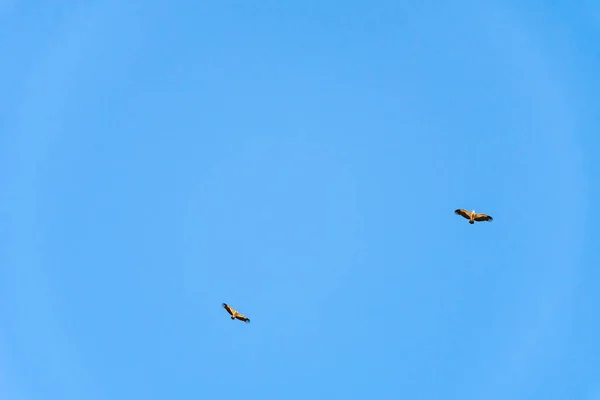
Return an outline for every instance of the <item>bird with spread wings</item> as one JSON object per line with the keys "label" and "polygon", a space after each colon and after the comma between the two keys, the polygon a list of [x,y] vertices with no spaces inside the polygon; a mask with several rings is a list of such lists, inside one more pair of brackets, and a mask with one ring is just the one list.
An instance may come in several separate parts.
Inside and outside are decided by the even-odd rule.
{"label": "bird with spread wings", "polygon": [[475,213],[475,211],[474,210],[470,212],[465,209],[457,209],[456,211],[455,209],[455,214],[459,215],[465,218],[466,219],[468,219],[470,224],[474,224],[475,221],[479,222],[486,221],[490,221],[490,223],[493,219],[492,217],[486,214],[480,213]]}
{"label": "bird with spread wings", "polygon": [[250,319],[246,317],[246,316],[240,313],[227,304],[226,303],[222,303],[222,307],[231,315],[231,320],[237,319],[242,321],[246,323],[250,323]]}

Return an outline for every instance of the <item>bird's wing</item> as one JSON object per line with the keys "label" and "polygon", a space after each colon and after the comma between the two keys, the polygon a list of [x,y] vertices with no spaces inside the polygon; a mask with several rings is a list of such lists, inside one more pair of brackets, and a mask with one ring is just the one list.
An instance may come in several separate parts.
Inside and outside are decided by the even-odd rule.
{"label": "bird's wing", "polygon": [[232,309],[228,304],[224,303],[222,303],[222,307],[225,308],[226,311],[231,315],[233,315],[233,313]]}
{"label": "bird's wing", "polygon": [[235,317],[235,318],[245,322],[245,323],[249,323],[250,321],[251,320],[247,318],[247,317],[242,314],[237,313]]}
{"label": "bird's wing", "polygon": [[473,219],[476,221],[492,221],[493,219],[492,217],[486,214],[476,214],[475,218]]}
{"label": "bird's wing", "polygon": [[456,211],[455,209],[455,214],[459,215],[467,219],[470,219],[470,212],[464,209],[457,209]]}

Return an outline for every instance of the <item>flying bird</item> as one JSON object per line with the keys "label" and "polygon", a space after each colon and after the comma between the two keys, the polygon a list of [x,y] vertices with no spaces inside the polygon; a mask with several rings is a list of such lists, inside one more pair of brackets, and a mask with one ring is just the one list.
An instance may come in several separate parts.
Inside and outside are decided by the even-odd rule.
{"label": "flying bird", "polygon": [[222,303],[222,307],[231,315],[231,320],[237,319],[242,321],[246,323],[250,323],[250,319],[249,319],[245,316],[237,311],[227,304],[226,303]]}
{"label": "flying bird", "polygon": [[475,213],[475,211],[474,210],[470,212],[464,209],[457,209],[456,211],[455,209],[455,214],[459,215],[465,218],[465,219],[469,219],[469,224],[474,224],[475,221],[479,222],[486,221],[492,221],[493,219],[492,217],[486,214],[480,213]]}

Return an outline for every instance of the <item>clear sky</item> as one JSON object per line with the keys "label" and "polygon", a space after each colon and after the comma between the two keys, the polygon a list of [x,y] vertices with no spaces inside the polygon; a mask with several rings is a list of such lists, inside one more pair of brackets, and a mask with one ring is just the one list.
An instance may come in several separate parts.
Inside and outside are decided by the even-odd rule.
{"label": "clear sky", "polygon": [[[1,400],[187,399],[204,400],[383,399],[600,400],[600,278],[599,235],[591,229],[598,222],[600,133],[600,4],[596,1],[412,1],[230,1],[0,1],[0,382]],[[472,225],[452,212],[459,207],[491,214],[495,221]],[[230,320],[220,305],[225,301],[252,319],[250,324]]]}

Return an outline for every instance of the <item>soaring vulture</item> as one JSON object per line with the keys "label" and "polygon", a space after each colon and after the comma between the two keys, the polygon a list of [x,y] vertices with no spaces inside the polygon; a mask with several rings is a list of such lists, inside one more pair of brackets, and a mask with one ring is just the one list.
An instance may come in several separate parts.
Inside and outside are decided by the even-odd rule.
{"label": "soaring vulture", "polygon": [[455,214],[459,215],[467,219],[469,219],[469,224],[474,224],[474,220],[479,222],[484,221],[492,221],[493,219],[492,217],[486,214],[479,213],[475,213],[475,211],[474,210],[470,212],[464,209],[457,209],[456,211],[455,209]]}
{"label": "soaring vulture", "polygon": [[250,323],[250,319],[249,319],[245,316],[237,311],[227,304],[226,303],[222,303],[222,307],[231,315],[231,320],[237,319],[245,322],[246,323]]}

